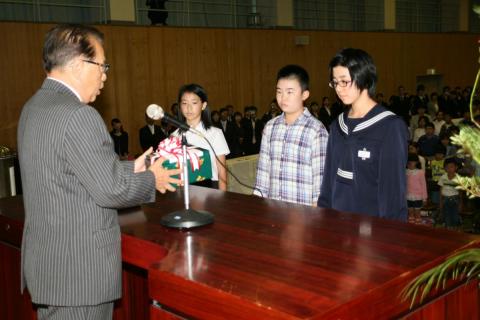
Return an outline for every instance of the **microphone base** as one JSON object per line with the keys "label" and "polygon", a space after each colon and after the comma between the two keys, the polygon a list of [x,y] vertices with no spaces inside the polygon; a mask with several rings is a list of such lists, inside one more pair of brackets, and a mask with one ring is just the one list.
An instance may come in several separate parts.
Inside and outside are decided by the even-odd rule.
{"label": "microphone base", "polygon": [[160,224],[166,227],[172,228],[183,229],[188,229],[203,226],[214,223],[214,217],[212,213],[206,211],[189,209],[182,209],[184,210],[175,211],[168,214],[162,217],[160,221]]}

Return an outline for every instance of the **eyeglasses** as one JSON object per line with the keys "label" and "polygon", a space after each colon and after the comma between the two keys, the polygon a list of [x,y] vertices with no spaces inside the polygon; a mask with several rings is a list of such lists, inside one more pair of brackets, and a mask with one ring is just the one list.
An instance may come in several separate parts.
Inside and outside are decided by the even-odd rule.
{"label": "eyeglasses", "polygon": [[333,80],[329,82],[329,87],[333,88],[334,89],[338,87],[336,86],[342,87],[346,87],[353,82],[351,81],[353,80],[345,81],[346,80],[334,81]]}
{"label": "eyeglasses", "polygon": [[96,65],[101,67],[101,71],[104,73],[107,73],[110,68],[110,64],[106,63],[100,63],[90,60],[82,60],[85,62]]}

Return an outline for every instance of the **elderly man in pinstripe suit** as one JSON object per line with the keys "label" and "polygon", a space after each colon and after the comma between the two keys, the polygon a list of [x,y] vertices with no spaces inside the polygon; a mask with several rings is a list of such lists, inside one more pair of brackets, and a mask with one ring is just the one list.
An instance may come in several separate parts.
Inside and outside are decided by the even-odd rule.
{"label": "elderly man in pinstripe suit", "polygon": [[144,158],[152,149],[133,162],[120,162],[113,150],[113,142],[99,113],[87,104],[93,102],[103,87],[109,65],[105,63],[102,34],[95,28],[77,25],[60,25],[49,31],[46,36],[43,52],[43,61],[47,77],[42,86],[23,108],[18,127],[18,147],[24,193],[24,203],[26,215],[22,246],[22,289],[27,286],[34,302],[39,305],[38,319],[112,319],[113,301],[121,296],[121,239],[116,209],[154,201],[156,189],[162,193],[175,190],[170,183],[181,183],[170,176],[179,174],[180,170],[164,170],[159,160],[146,171]]}

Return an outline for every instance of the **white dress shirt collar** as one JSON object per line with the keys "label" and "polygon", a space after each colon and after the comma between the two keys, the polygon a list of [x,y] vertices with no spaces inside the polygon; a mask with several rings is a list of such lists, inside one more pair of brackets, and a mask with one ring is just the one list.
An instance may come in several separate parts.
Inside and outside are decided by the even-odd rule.
{"label": "white dress shirt collar", "polygon": [[83,102],[81,97],[79,93],[72,87],[63,81],[52,77],[47,77],[48,79],[56,81],[60,83],[66,87],[75,94],[80,101]]}

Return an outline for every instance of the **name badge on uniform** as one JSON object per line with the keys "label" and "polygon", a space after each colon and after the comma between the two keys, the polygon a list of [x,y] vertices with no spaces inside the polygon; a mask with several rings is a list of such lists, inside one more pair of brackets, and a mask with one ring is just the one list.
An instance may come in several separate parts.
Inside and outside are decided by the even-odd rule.
{"label": "name badge on uniform", "polygon": [[370,151],[366,150],[366,148],[363,148],[363,150],[358,150],[358,157],[362,159],[363,160],[369,159],[370,157]]}

